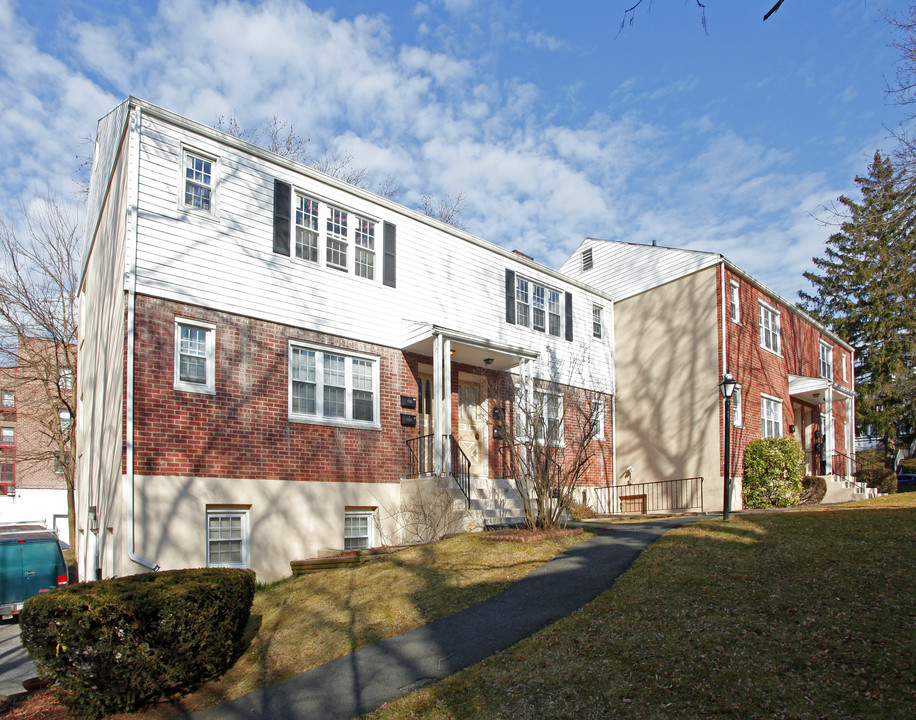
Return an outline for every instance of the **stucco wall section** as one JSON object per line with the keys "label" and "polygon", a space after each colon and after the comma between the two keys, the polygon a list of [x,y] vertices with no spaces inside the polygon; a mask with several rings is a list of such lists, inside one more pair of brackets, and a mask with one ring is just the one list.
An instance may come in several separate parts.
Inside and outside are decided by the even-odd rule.
{"label": "stucco wall section", "polygon": [[[617,375],[617,484],[649,482],[703,476],[707,510],[721,509],[721,482],[716,489],[716,482],[721,476],[718,425],[719,392],[717,386],[718,378],[717,274],[714,266],[615,304]],[[632,467],[632,474],[626,475],[627,467]]]}

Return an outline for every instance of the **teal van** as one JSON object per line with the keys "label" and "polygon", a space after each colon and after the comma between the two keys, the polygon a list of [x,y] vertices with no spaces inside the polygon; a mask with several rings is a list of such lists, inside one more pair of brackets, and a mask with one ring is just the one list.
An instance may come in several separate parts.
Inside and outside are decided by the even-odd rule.
{"label": "teal van", "polygon": [[35,595],[67,584],[68,574],[58,537],[41,525],[24,523],[0,526],[0,618],[9,619],[18,614],[26,600]]}

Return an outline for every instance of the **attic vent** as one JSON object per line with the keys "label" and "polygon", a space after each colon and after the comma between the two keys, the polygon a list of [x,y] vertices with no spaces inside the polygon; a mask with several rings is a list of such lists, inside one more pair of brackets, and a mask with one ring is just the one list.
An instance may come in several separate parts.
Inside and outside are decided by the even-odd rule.
{"label": "attic vent", "polygon": [[582,251],[582,271],[586,271],[593,268],[593,264],[592,249],[588,248]]}

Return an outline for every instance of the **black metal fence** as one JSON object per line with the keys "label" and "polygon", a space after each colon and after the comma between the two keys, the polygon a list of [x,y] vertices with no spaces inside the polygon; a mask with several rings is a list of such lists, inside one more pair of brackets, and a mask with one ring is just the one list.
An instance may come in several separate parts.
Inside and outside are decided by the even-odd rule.
{"label": "black metal fence", "polygon": [[595,508],[600,512],[611,514],[645,514],[665,512],[703,512],[703,477],[695,477],[647,483],[640,483],[612,486],[602,488],[604,507]]}
{"label": "black metal fence", "polygon": [[[424,475],[431,475],[435,473],[435,456],[434,443],[435,435],[429,434],[410,439],[406,442],[408,450],[408,477],[420,477]],[[471,461],[460,447],[458,441],[452,436],[443,436],[443,440],[450,440],[452,477],[470,505],[470,485]]]}

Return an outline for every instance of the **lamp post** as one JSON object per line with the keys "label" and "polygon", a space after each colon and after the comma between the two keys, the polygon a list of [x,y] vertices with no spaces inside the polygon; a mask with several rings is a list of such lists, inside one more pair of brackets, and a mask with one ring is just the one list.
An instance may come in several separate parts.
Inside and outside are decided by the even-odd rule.
{"label": "lamp post", "polygon": [[731,416],[731,399],[737,382],[727,370],[719,387],[725,399],[724,450],[724,488],[723,521],[729,521],[731,498],[730,465],[730,438]]}

